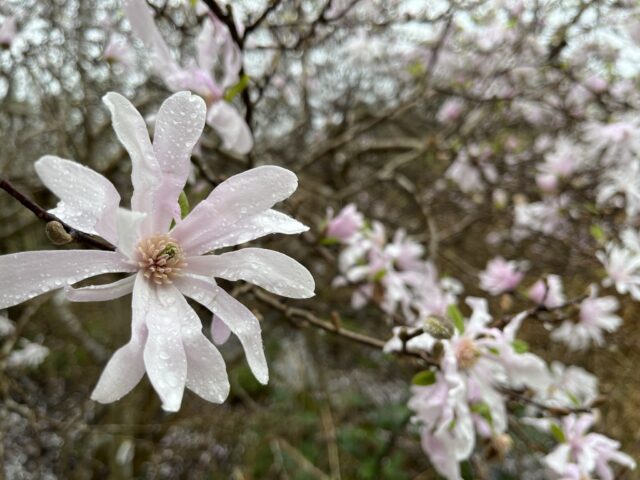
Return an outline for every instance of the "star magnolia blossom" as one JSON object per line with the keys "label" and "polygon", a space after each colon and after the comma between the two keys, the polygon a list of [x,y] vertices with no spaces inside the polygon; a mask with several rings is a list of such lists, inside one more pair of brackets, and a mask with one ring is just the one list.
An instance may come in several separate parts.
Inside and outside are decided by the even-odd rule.
{"label": "star magnolia blossom", "polygon": [[355,204],[349,204],[342,209],[335,217],[333,214],[333,210],[329,210],[328,215],[328,221],[326,229],[326,235],[331,238],[335,238],[342,243],[348,244],[354,237],[364,226],[364,218],[361,212],[358,211]]}
{"label": "star magnolia blossom", "polygon": [[491,294],[496,295],[506,292],[512,291],[516,288],[525,275],[517,270],[517,263],[513,261],[507,261],[501,257],[496,257],[487,263],[487,267],[480,275],[480,287]]}
{"label": "star magnolia blossom", "polygon": [[[307,298],[313,296],[314,282],[309,272],[294,260],[278,252],[256,248],[247,248],[217,255],[204,255],[214,250],[243,243],[271,233],[300,233],[308,227],[270,207],[290,196],[298,186],[296,176],[288,170],[274,166],[259,167],[234,176],[222,183],[184,219],[180,221],[177,201],[189,174],[191,151],[201,135],[207,108],[202,99],[187,92],[179,92],[165,101],[158,112],[153,143],[149,138],[144,120],[128,100],[116,93],[108,93],[103,99],[110,110],[116,135],[131,156],[133,191],[130,211],[118,207],[120,196],[112,184],[98,173],[77,163],[47,155],[36,162],[36,170],[41,179],[61,200],[52,213],[78,230],[100,235],[118,247],[115,251],[67,250],[16,253],[0,257],[0,271],[12,273],[0,275],[0,310],[64,286],[70,301],[105,301],[132,293],[132,331],[130,341],[112,356],[92,394],[94,400],[104,403],[116,401],[129,392],[146,372],[166,411],[177,411],[180,407],[185,386],[209,402],[223,402],[228,395],[229,385],[223,358],[214,346],[202,333],[199,319],[184,297],[192,298],[213,312],[239,339],[244,348],[250,368],[261,383],[269,381],[258,320],[249,310],[216,285],[214,277],[248,281],[275,293],[294,298]],[[112,272],[123,272],[131,275],[111,284],[74,288],[68,286],[89,277]]]}
{"label": "star magnolia blossom", "polygon": [[[223,148],[241,154],[246,154],[253,148],[253,141],[251,132],[244,119],[236,109],[223,98],[225,90],[239,81],[239,73],[242,67],[242,58],[238,48],[233,41],[226,26],[212,15],[204,20],[202,29],[196,40],[197,58],[189,61],[186,67],[182,67],[175,61],[154,22],[153,14],[145,0],[124,0],[123,8],[134,32],[151,52],[153,59],[153,69],[171,91],[189,90],[202,96],[206,101],[208,110],[206,121],[219,135],[223,143]],[[219,81],[214,76],[218,58],[222,59],[223,76]]]}
{"label": "star magnolia blossom", "polygon": [[[613,462],[634,470],[636,463],[631,457],[619,450],[620,446],[618,442],[598,433],[587,433],[593,424],[595,419],[593,414],[583,414],[579,416],[572,414],[562,418],[562,430],[564,437],[564,442],[560,443],[552,452],[545,457],[544,461],[547,466],[559,479],[570,478],[591,478],[594,473],[602,480],[615,480],[614,472],[608,463]],[[581,472],[581,476],[575,476],[577,472]]]}

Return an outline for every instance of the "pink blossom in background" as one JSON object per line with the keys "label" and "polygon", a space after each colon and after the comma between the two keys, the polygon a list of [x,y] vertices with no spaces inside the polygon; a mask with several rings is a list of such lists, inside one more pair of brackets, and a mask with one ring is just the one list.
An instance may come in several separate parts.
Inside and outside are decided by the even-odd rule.
{"label": "pink blossom in background", "polygon": [[488,292],[493,295],[498,295],[505,292],[513,291],[519,284],[522,280],[524,276],[523,272],[518,271],[518,264],[514,261],[507,261],[503,258],[499,256],[488,262],[485,270],[480,273],[480,288]]}
{"label": "pink blossom in background", "polygon": [[464,110],[464,104],[461,100],[454,98],[450,99],[447,99],[440,108],[436,115],[437,120],[442,123],[453,123],[459,119]]}
{"label": "pink blossom in background", "polygon": [[548,308],[555,308],[565,303],[565,297],[563,292],[562,279],[557,275],[549,275],[544,279],[538,279],[530,289],[529,288],[528,295],[530,299],[540,305],[543,305]]}
{"label": "pink blossom in background", "polygon": [[346,205],[334,218],[332,209],[328,213],[328,221],[326,229],[326,236],[337,239],[342,243],[347,243],[364,227],[364,218],[361,212],[358,211],[355,204]]}
{"label": "pink blossom in background", "polygon": [[614,296],[596,297],[597,289],[593,288],[590,297],[583,300],[580,306],[579,318],[577,322],[566,320],[556,329],[551,332],[551,339],[565,344],[572,350],[583,350],[587,348],[593,343],[598,346],[604,345],[603,331],[612,332],[618,329],[622,323],[622,319],[613,313],[619,308],[619,301]]}
{"label": "pink blossom in background", "polygon": [[618,293],[623,294],[630,294],[635,300],[640,300],[640,254],[626,247],[610,242],[607,246],[605,251],[600,251],[596,252],[596,257],[604,266],[606,273],[606,277],[602,282],[603,286],[608,287],[613,285]]}
{"label": "pink blossom in background", "polygon": [[[99,235],[118,247],[116,251],[68,250],[15,253],[0,257],[0,270],[18,272],[14,275],[0,277],[0,309],[15,305],[46,292],[65,287],[68,300],[81,302],[110,300],[132,293],[132,329],[130,341],[112,356],[92,394],[92,399],[104,403],[116,401],[128,393],[146,372],[166,411],[177,411],[180,407],[185,386],[210,402],[224,402],[229,386],[224,360],[212,343],[203,335],[200,320],[184,297],[192,298],[210,310],[239,338],[251,369],[260,383],[268,382],[268,370],[262,344],[259,322],[248,309],[216,285],[214,277],[248,281],[274,293],[295,298],[307,298],[313,295],[314,282],[310,273],[296,261],[278,252],[257,248],[247,248],[216,255],[205,255],[214,250],[243,243],[273,233],[299,233],[308,229],[300,223],[270,207],[289,197],[297,188],[297,177],[289,171],[275,166],[258,167],[231,177],[216,188],[182,220],[176,205],[189,173],[191,151],[201,135],[206,115],[206,105],[202,99],[187,92],[176,93],[163,103],[157,115],[153,144],[149,138],[145,121],[130,102],[112,91],[104,97],[118,138],[131,157],[133,192],[130,211],[119,207],[120,196],[111,183],[101,175],[77,163],[52,156],[45,156],[36,163],[36,170],[41,179],[61,200],[52,213],[78,230]],[[69,285],[110,271],[132,274],[111,284],[73,288]]]}
{"label": "pink blossom in background", "polygon": [[16,21],[14,17],[10,16],[5,18],[0,25],[0,46],[10,47],[17,35],[17,25]]}
{"label": "pink blossom in background", "polygon": [[[153,13],[145,0],[125,0],[123,4],[124,10],[134,32],[151,52],[153,69],[171,91],[189,90],[203,97],[207,105],[206,123],[216,131],[222,140],[223,148],[241,154],[247,154],[253,147],[253,140],[251,132],[242,115],[229,103],[223,99],[225,90],[239,81],[239,73],[242,67],[242,59],[240,51],[232,39],[226,26],[212,15],[204,20],[202,29],[196,41],[197,51],[196,59],[190,59],[183,68],[175,61],[168,46],[164,41],[154,22]],[[223,72],[220,78],[215,76],[216,67],[222,67]]]}
{"label": "pink blossom in background", "polygon": [[[561,424],[564,440],[550,453],[544,458],[544,462],[554,476],[554,478],[591,478],[595,475],[602,480],[615,480],[614,470],[609,464],[613,462],[633,470],[636,466],[636,462],[629,456],[619,450],[620,443],[605,436],[597,433],[588,433],[595,421],[594,414],[571,414],[564,417]],[[581,476],[575,477],[575,472],[580,472]]]}

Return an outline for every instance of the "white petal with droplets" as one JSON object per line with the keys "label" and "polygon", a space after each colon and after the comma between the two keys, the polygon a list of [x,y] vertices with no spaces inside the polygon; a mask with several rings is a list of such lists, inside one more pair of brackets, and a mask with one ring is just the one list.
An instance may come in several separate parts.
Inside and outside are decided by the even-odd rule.
{"label": "white petal with droplets", "polygon": [[243,347],[250,367],[258,381],[264,384],[268,383],[268,368],[262,343],[260,324],[254,315],[243,305],[217,286],[212,279],[189,277],[184,277],[176,280],[176,285],[183,294],[193,299],[204,306],[221,319],[238,338]]}
{"label": "white petal with droplets", "polygon": [[155,204],[156,208],[152,222],[152,231],[163,233],[168,231],[178,200],[178,196],[183,189],[190,171],[190,159],[192,150],[202,133],[206,115],[206,105],[202,98],[185,91],[177,93],[168,98],[161,106],[156,118],[153,148],[157,160],[162,173],[162,182],[156,193],[157,197]]}
{"label": "white petal with droplets", "polygon": [[221,278],[232,281],[243,280],[252,283],[276,294],[292,298],[308,298],[314,295],[315,284],[312,276],[306,268],[290,257],[279,252],[257,248],[246,248],[240,250],[221,254],[192,257],[187,258],[186,272],[199,275],[206,275]]}
{"label": "white petal with droplets", "polygon": [[212,231],[226,232],[231,230],[234,224],[248,219],[271,208],[274,204],[287,198],[297,189],[297,177],[291,171],[275,166],[263,166],[235,175],[219,185],[206,199],[198,204],[185,219],[172,230],[171,236],[179,241],[186,253],[190,254],[202,231],[205,227]]}
{"label": "white petal with droplets", "polygon": [[0,309],[16,305],[34,297],[56,289],[61,288],[87,278],[105,273],[132,272],[138,269],[132,265],[118,252],[87,250],[59,250],[57,251],[41,251],[17,253],[0,256]]}
{"label": "white petal with droplets", "polygon": [[137,276],[131,275],[122,279],[112,283],[100,285],[95,285],[79,288],[75,288],[68,286],[65,289],[66,298],[71,301],[78,302],[109,301],[127,295],[133,291],[134,283]]}
{"label": "white petal with droplets", "polygon": [[146,318],[152,298],[148,291],[149,287],[142,274],[138,272],[137,276],[132,276],[135,280],[132,301],[132,331],[130,341],[125,345],[116,351],[107,364],[91,396],[93,400],[103,403],[108,403],[119,400],[138,384],[145,372],[145,367],[143,359],[143,353],[148,334],[146,323]]}
{"label": "white petal with droplets", "polygon": [[99,235],[115,244],[117,240],[116,223],[116,213],[120,200],[120,196],[109,180],[93,170],[75,162],[48,155],[40,158],[35,164],[36,172],[42,181],[60,200],[56,208],[49,212],[73,227],[86,233]]}
{"label": "white petal with droplets", "polygon": [[231,331],[226,323],[218,316],[214,314],[212,317],[211,327],[210,329],[211,335],[213,342],[217,345],[223,345],[228,339],[231,333]]}
{"label": "white petal with droplets", "polygon": [[181,324],[185,313],[184,309],[185,299],[173,285],[151,286],[149,281],[144,280],[150,300],[146,321],[149,334],[144,350],[143,358],[148,376],[154,388],[162,400],[162,408],[167,411],[178,411],[182,401],[187,375],[187,358],[182,340]]}

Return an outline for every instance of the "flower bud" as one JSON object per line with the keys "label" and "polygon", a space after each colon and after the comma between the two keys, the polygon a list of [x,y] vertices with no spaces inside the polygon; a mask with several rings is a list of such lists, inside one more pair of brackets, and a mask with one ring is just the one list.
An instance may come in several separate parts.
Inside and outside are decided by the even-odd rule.
{"label": "flower bud", "polygon": [[437,339],[450,339],[454,333],[454,329],[452,325],[444,319],[431,315],[424,320],[422,327],[424,331],[429,334],[433,337]]}
{"label": "flower bud", "polygon": [[69,243],[73,241],[73,237],[66,231],[64,227],[60,222],[56,221],[51,221],[46,224],[45,232],[49,240],[55,245],[64,245]]}

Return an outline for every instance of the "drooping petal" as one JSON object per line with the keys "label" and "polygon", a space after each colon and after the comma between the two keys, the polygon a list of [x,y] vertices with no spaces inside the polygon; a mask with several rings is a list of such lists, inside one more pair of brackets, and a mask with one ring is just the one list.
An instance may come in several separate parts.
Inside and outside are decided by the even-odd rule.
{"label": "drooping petal", "polygon": [[156,192],[155,209],[151,228],[153,232],[163,233],[168,231],[179,196],[186,183],[190,168],[190,158],[192,150],[202,133],[206,115],[206,105],[202,98],[185,91],[177,93],[168,98],[161,106],[156,118],[153,149],[162,174],[161,184]]}
{"label": "drooping petal", "polygon": [[243,305],[217,286],[212,279],[189,277],[178,278],[175,283],[182,293],[200,303],[220,318],[238,338],[242,345],[250,367],[256,378],[265,385],[268,381],[268,369],[263,349],[260,324],[255,316]]}
{"label": "drooping petal", "polygon": [[66,298],[71,301],[80,302],[106,301],[122,297],[132,292],[134,287],[136,275],[131,275],[122,279],[112,283],[100,285],[95,285],[79,288],[74,288],[69,286],[65,288]]}
{"label": "drooping petal", "polygon": [[150,214],[155,211],[155,194],[162,179],[161,171],[155,156],[149,137],[146,124],[143,118],[133,105],[123,96],[114,92],[109,92],[103,97],[103,101],[111,111],[113,127],[119,140],[130,155],[132,163],[132,181],[134,189],[131,201],[132,210],[139,212]]}
{"label": "drooping petal", "polygon": [[59,250],[57,251],[40,251],[16,253],[0,256],[0,309],[19,304],[29,299],[53,290],[64,287],[90,277],[105,273],[132,272],[138,268],[126,262],[126,259],[118,252],[87,250]]}
{"label": "drooping petal", "polygon": [[266,235],[278,233],[285,234],[297,234],[309,230],[307,226],[283,213],[271,209],[236,223],[228,231],[221,231],[217,229],[212,229],[207,225],[200,226],[199,236],[193,238],[191,252],[196,255],[231,246],[242,244]]}
{"label": "drooping petal", "polygon": [[187,358],[187,373],[186,386],[205,400],[216,403],[222,403],[227,398],[230,388],[224,360],[218,350],[203,334],[200,320],[181,294],[182,304],[182,339]]}
{"label": "drooping petal", "polygon": [[214,343],[218,345],[223,345],[228,339],[231,333],[231,331],[227,325],[220,317],[214,314],[213,316],[210,331],[211,329],[211,336]]}
{"label": "drooping petal", "polygon": [[231,281],[244,280],[257,285],[276,294],[292,298],[308,298],[314,296],[315,283],[311,274],[305,267],[290,257],[279,252],[257,248],[247,248],[218,255],[191,257],[187,258],[186,272],[201,275],[223,278]]}
{"label": "drooping petal", "polygon": [[152,298],[149,285],[141,272],[135,276],[129,277],[134,279],[135,284],[133,288],[132,307],[132,328],[130,341],[125,345],[116,351],[107,364],[91,396],[93,400],[102,403],[109,403],[119,400],[137,385],[145,372],[143,357],[144,348],[148,335],[146,324],[146,316],[150,309]]}
{"label": "drooping petal", "polygon": [[198,66],[203,70],[211,72],[214,68],[218,61],[219,47],[218,39],[215,34],[215,30],[213,22],[210,18],[205,18],[202,24],[202,28],[196,39],[197,57]]}
{"label": "drooping petal", "polygon": [[275,166],[261,166],[233,176],[222,183],[203,201],[198,204],[185,219],[172,230],[171,236],[179,242],[186,253],[192,253],[192,245],[200,235],[203,229],[223,231],[229,231],[237,222],[246,220],[271,208],[274,204],[287,198],[297,189],[297,178],[295,174],[283,168]]}
{"label": "drooping petal", "polygon": [[253,147],[253,139],[251,131],[245,120],[235,107],[225,101],[221,100],[212,104],[209,109],[207,116],[207,124],[213,128],[218,134],[223,142],[223,149],[243,155],[248,153]]}
{"label": "drooping petal", "polygon": [[178,411],[181,404],[187,377],[187,358],[182,339],[182,326],[185,316],[189,314],[185,308],[186,302],[178,290],[172,285],[150,286],[150,282],[145,281],[150,299],[146,322],[149,333],[143,355],[145,367],[149,378],[154,388],[162,400],[162,408],[167,411]]}
{"label": "drooping petal", "polygon": [[180,68],[174,59],[168,47],[157,28],[155,24],[152,9],[147,5],[146,0],[125,0],[123,3],[123,8],[128,20],[135,35],[139,37],[150,51],[152,58],[153,71],[162,78],[168,77]]}
{"label": "drooping petal", "polygon": [[56,208],[50,211],[64,222],[81,231],[91,234],[99,235],[114,244],[117,242],[116,213],[120,200],[120,196],[111,182],[97,172],[80,164],[54,156],[47,155],[40,158],[35,164],[36,172],[42,181],[60,200]]}

